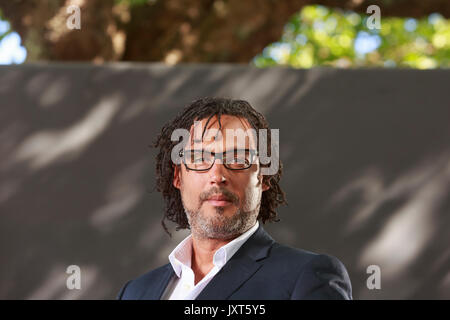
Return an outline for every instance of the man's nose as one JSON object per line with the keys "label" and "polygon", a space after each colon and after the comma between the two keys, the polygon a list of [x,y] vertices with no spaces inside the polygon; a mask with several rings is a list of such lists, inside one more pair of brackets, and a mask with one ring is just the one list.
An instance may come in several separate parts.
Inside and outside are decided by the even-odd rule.
{"label": "man's nose", "polygon": [[224,184],[228,183],[227,173],[227,169],[225,167],[221,162],[216,160],[213,165],[210,169],[208,173],[209,173],[210,181],[211,184]]}

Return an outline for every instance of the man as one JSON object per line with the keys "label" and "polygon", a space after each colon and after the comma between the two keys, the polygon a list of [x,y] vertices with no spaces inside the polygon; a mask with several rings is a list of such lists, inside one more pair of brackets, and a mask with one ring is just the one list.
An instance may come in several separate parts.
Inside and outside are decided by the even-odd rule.
{"label": "man", "polygon": [[[265,118],[245,101],[219,98],[206,98],[195,101],[188,106],[171,122],[165,125],[155,144],[159,151],[156,168],[157,176],[157,188],[165,198],[166,210],[162,223],[166,231],[165,219],[175,222],[180,228],[190,228],[191,234],[178,245],[169,256],[169,263],[126,283],[118,294],[118,299],[210,299],[352,299],[350,279],[344,265],[335,257],[293,248],[275,242],[265,231],[261,225],[267,221],[277,221],[275,208],[285,202],[285,196],[279,185],[283,164],[276,158],[277,150],[273,150],[272,136]],[[262,160],[262,151],[267,151],[271,163]],[[178,132],[187,132],[181,144]],[[267,136],[250,133],[262,130],[266,132]],[[265,169],[276,163],[275,172]]]}

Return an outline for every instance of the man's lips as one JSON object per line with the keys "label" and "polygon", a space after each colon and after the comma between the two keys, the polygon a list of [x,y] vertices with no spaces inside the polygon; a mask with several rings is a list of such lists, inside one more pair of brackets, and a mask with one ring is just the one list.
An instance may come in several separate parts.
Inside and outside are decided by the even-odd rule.
{"label": "man's lips", "polygon": [[222,195],[213,195],[207,199],[208,203],[214,206],[226,206],[232,204],[232,202],[226,197]]}

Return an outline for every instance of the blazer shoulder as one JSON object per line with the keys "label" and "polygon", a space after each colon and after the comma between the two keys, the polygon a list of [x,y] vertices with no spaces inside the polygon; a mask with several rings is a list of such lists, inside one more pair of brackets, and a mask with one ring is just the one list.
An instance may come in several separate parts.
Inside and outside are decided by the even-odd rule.
{"label": "blazer shoulder", "polygon": [[306,263],[301,272],[297,280],[296,287],[293,293],[293,298],[300,297],[303,299],[327,299],[348,300],[352,300],[352,287],[349,275],[345,266],[339,259],[334,256],[327,254],[316,254],[313,258]]}
{"label": "blazer shoulder", "polygon": [[156,284],[160,282],[162,277],[167,274],[169,268],[171,268],[170,262],[167,264],[147,272],[136,278],[127,282],[121,289],[117,296],[117,300],[138,299],[144,295],[149,289],[152,290]]}
{"label": "blazer shoulder", "polygon": [[297,262],[309,268],[328,268],[340,270],[345,270],[344,264],[336,257],[332,255],[323,253],[318,253],[302,249],[292,247],[275,242],[271,250],[271,257],[276,258],[280,260],[288,260],[292,262]]}
{"label": "blazer shoulder", "polygon": [[286,262],[290,264],[296,264],[296,267],[300,267],[304,265],[310,261],[314,258],[319,254],[314,252],[303,249],[296,248],[285,245],[275,242],[272,246],[270,254],[271,258],[281,262]]}
{"label": "blazer shoulder", "polygon": [[289,266],[287,270],[292,270],[289,272],[291,276],[296,278],[294,287],[292,291],[292,299],[352,299],[352,291],[351,282],[345,265],[336,257],[330,254],[318,253],[306,250],[291,247],[277,243],[272,246],[270,257],[273,262],[277,264],[278,269],[285,269],[281,266]]}

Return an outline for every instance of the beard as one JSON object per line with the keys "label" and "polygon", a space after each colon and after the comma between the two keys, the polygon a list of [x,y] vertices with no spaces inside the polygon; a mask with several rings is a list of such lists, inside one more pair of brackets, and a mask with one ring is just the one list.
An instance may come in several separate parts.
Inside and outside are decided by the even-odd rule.
{"label": "beard", "polygon": [[202,238],[227,240],[235,238],[242,234],[252,227],[256,222],[260,207],[260,202],[254,210],[246,211],[239,209],[231,216],[224,215],[224,207],[214,207],[215,214],[211,215],[207,215],[201,208],[203,202],[207,200],[209,196],[215,193],[222,193],[235,205],[239,205],[239,200],[237,196],[225,189],[215,187],[207,192],[200,195],[200,206],[196,210],[188,209],[183,201],[183,205],[193,236],[198,238]]}

